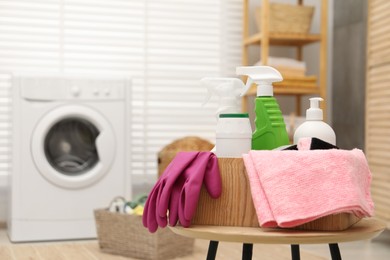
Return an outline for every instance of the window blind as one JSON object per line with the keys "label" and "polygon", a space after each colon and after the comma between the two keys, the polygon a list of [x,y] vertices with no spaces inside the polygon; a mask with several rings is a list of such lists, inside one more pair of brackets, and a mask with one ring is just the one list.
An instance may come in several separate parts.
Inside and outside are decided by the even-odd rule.
{"label": "window blind", "polygon": [[128,121],[130,138],[130,153],[129,164],[133,182],[150,182],[155,180],[157,172],[157,152],[174,140],[188,135],[197,136],[213,141],[214,137],[216,100],[205,106],[201,106],[207,92],[198,81],[205,76],[235,76],[235,66],[240,63],[241,41],[241,0],[113,0],[109,1],[99,0],[0,0],[0,70],[15,72],[23,71],[45,73],[51,72],[125,75],[131,77],[133,82],[131,108],[131,117]]}
{"label": "window blind", "polygon": [[11,97],[11,78],[9,74],[3,73],[0,72],[0,185],[6,185],[6,176],[10,170],[11,150],[11,131]]}

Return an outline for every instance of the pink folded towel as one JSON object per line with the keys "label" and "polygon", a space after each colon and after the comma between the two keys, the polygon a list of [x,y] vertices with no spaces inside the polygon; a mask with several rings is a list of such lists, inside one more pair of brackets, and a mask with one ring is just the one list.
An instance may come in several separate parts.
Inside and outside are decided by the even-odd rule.
{"label": "pink folded towel", "polygon": [[365,156],[361,150],[355,149],[351,151],[332,149],[327,150],[285,151],[251,151],[243,156],[250,183],[252,195],[259,222],[262,227],[292,227],[303,224],[327,215],[345,212],[352,213],[359,217],[368,217],[373,215],[374,205],[370,194],[371,174]]}

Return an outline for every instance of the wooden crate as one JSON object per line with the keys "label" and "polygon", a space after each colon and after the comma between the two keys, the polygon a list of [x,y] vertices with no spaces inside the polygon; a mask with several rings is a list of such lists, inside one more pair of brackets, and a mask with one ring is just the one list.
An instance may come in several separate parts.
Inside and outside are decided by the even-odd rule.
{"label": "wooden crate", "polygon": [[[237,226],[250,227],[259,227],[256,213],[252,200],[249,182],[244,164],[242,158],[222,158],[218,159],[222,181],[222,193],[219,199],[212,199],[203,186],[202,188],[195,217],[193,219],[192,224],[197,225]],[[360,219],[351,214],[343,213],[324,217],[294,228],[305,230],[316,230],[333,231],[344,230],[356,223]]]}
{"label": "wooden crate", "polygon": [[204,187],[202,187],[196,214],[193,219],[192,224],[197,225],[237,226],[250,227],[258,227],[259,225],[255,209],[253,203],[250,190],[249,182],[244,164],[242,158],[220,158],[218,160],[222,182],[222,192],[220,198],[216,199],[211,198]]}

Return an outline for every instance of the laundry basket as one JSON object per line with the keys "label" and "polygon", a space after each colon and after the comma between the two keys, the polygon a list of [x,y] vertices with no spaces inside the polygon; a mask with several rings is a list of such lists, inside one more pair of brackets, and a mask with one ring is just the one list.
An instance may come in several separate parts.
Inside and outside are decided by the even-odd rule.
{"label": "laundry basket", "polygon": [[161,176],[163,172],[176,155],[178,152],[187,151],[210,151],[214,145],[208,141],[204,139],[194,136],[189,136],[178,139],[164,147],[158,154],[158,175]]}
{"label": "laundry basket", "polygon": [[142,225],[142,216],[133,215],[121,213],[111,212],[106,209],[98,209],[94,211],[99,246],[102,252],[135,258],[146,259],[170,259],[191,254],[194,246],[194,239],[180,236],[175,234],[168,228],[158,229],[156,233],[151,233]]}

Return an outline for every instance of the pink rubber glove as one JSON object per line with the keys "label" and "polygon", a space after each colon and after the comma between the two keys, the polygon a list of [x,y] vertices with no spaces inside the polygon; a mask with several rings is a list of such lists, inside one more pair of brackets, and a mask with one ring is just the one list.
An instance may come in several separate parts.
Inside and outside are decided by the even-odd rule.
{"label": "pink rubber glove", "polygon": [[207,191],[212,198],[216,199],[221,195],[222,187],[220,174],[219,170],[217,157],[213,153],[208,154],[204,153],[198,156],[200,161],[204,161],[206,167],[204,170],[204,178],[201,178],[200,172],[189,172],[190,176],[185,183],[181,192],[179,202],[179,218],[180,224],[184,227],[189,227],[191,223],[193,217],[196,212],[197,207],[202,184],[204,183]]}
{"label": "pink rubber glove", "polygon": [[[197,157],[192,162],[184,171],[177,180],[172,190],[171,191],[164,189],[157,200],[157,223],[166,223],[167,212],[169,209],[169,224],[172,226],[176,225],[178,218],[183,226],[188,227],[196,210],[202,184],[205,183],[206,189],[212,198],[219,198],[222,189],[217,158],[212,152],[197,152]],[[182,155],[178,154],[179,158]]]}
{"label": "pink rubber glove", "polygon": [[[181,174],[196,157],[198,152],[193,153],[184,153],[181,155],[175,157],[165,170],[162,176],[160,177],[151,191],[145,204],[143,216],[143,225],[148,228],[151,233],[155,232],[159,225],[157,221],[156,210],[157,201],[163,190],[172,191],[173,186]],[[166,226],[166,220],[164,224],[163,219],[158,221],[162,227]],[[178,205],[175,206],[178,207]]]}
{"label": "pink rubber glove", "polygon": [[[173,161],[169,165],[152,190],[145,205],[143,217],[143,225],[148,228],[150,232],[155,232],[159,226],[164,228],[167,224],[167,213],[169,209],[169,224],[174,226],[179,218],[183,226],[189,226],[196,209],[201,187],[204,181],[206,189],[213,198],[219,197],[222,189],[217,159],[215,155],[209,152],[182,152],[177,154]],[[184,206],[179,208],[180,204]]]}

